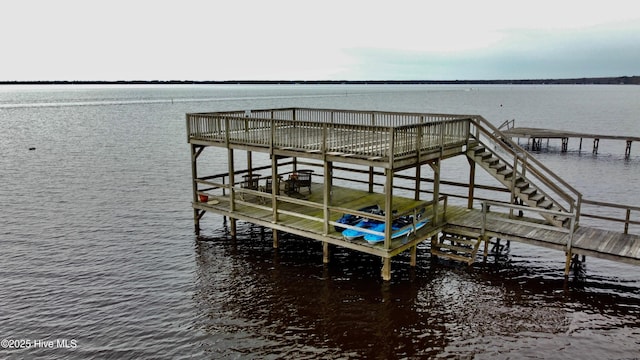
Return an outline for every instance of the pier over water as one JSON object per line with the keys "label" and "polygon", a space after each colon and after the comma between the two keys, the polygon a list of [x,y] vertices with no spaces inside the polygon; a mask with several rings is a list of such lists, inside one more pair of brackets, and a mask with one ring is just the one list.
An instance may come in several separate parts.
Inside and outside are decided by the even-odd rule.
{"label": "pier over water", "polygon": [[[431,255],[472,264],[478,256],[488,257],[490,242],[499,239],[518,241],[565,251],[565,276],[578,255],[598,257],[640,265],[640,237],[631,234],[630,227],[638,225],[639,207],[590,201],[481,116],[316,109],[287,108],[209,113],[186,114],[187,137],[191,150],[193,190],[192,204],[196,231],[200,232],[200,220],[208,211],[230,218],[232,235],[236,233],[236,220],[244,221],[273,229],[273,247],[278,248],[278,233],[282,231],[317,240],[322,245],[324,262],[328,262],[330,246],[342,246],[356,251],[381,256],[383,280],[391,279],[391,258],[408,250],[411,255],[411,267],[416,265],[417,246],[424,242],[429,243]],[[442,162],[457,155],[466,157],[469,164],[469,180],[463,184],[467,194],[462,205],[456,205],[440,190]],[[224,169],[209,169],[197,161],[210,148],[224,148],[228,166]],[[581,225],[581,220],[589,217],[624,224],[620,232],[602,230]],[[365,228],[339,221],[346,214],[370,219],[383,227]],[[478,167],[486,171],[500,183],[500,188],[476,184],[475,175]],[[270,165],[255,166],[253,158],[257,153],[268,157]],[[619,217],[604,216],[599,210],[604,208],[620,210],[624,214]],[[494,197],[476,198],[475,188],[494,191]],[[238,151],[246,155],[246,165],[236,169]],[[351,237],[343,235],[346,230],[358,231],[367,236]],[[362,210],[376,204],[382,211],[372,214]],[[583,211],[585,205],[595,206],[595,214]],[[370,241],[372,235],[380,241]]]}
{"label": "pier over water", "polygon": [[526,147],[533,151],[540,151],[543,147],[543,140],[546,140],[547,148],[551,139],[561,140],[561,152],[568,152],[569,139],[575,139],[579,140],[578,152],[581,152],[583,147],[583,139],[593,140],[592,154],[598,154],[600,140],[609,140],[625,142],[624,154],[626,159],[630,159],[632,143],[640,141],[640,137],[628,135],[611,135],[587,133],[540,128],[522,127],[514,127],[514,120],[504,122],[505,129],[502,130],[502,135],[511,138],[518,138],[517,143],[521,137],[527,140]]}

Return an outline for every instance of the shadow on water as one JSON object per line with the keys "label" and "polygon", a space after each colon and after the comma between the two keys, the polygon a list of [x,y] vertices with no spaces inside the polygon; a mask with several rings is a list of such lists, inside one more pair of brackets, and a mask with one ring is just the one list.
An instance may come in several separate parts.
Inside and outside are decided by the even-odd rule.
{"label": "shadow on water", "polygon": [[[504,253],[470,267],[431,258],[427,245],[422,245],[418,252],[418,265],[410,268],[408,254],[393,258],[393,279],[387,283],[380,279],[381,258],[331,246],[330,264],[322,264],[322,248],[319,242],[282,233],[277,250],[272,247],[271,230],[250,224],[238,223],[238,236],[233,240],[225,225],[216,232],[196,240],[197,266],[197,285],[194,299],[199,313],[196,326],[204,333],[203,351],[212,357],[307,358],[360,358],[469,357],[492,354],[491,349],[505,347],[505,341],[515,344],[549,340],[544,336],[564,334],[580,328],[575,323],[576,313],[599,314],[606,317],[597,326],[635,327],[640,310],[640,294],[637,284],[617,284],[605,278],[584,277],[584,267],[566,281],[559,269]],[[505,348],[513,356],[522,354],[512,348]]]}

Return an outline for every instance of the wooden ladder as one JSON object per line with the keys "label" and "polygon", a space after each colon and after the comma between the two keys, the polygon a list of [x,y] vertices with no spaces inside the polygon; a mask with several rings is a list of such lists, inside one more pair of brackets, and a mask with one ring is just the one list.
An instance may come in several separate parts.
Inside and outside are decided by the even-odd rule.
{"label": "wooden ladder", "polygon": [[473,264],[481,242],[483,242],[479,235],[468,233],[460,233],[442,232],[436,242],[432,243],[431,248],[432,255],[440,258],[444,258],[465,263],[469,265]]}

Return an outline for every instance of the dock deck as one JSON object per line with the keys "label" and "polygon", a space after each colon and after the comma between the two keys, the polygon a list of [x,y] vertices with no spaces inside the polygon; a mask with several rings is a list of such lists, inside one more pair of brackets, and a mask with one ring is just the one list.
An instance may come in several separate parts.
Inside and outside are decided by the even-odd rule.
{"label": "dock deck", "polygon": [[[640,265],[640,236],[629,234],[629,227],[640,225],[637,217],[640,207],[591,201],[509,138],[516,132],[504,133],[478,115],[427,114],[289,108],[243,111],[187,114],[187,139],[191,148],[194,222],[197,233],[200,228],[200,218],[210,211],[231,219],[231,234],[235,235],[237,219],[273,229],[274,247],[278,248],[278,232],[283,231],[318,240],[323,246],[324,261],[328,262],[329,245],[335,245],[382,257],[382,279],[391,279],[391,258],[406,250],[411,251],[411,265],[415,266],[417,245],[430,240],[432,255],[473,263],[482,242],[486,258],[489,239],[496,238],[518,241],[564,251],[566,256],[565,275],[568,277],[572,255],[580,254]],[[403,227],[414,229],[418,212],[430,220],[428,224],[407,236],[396,238],[390,225],[379,233],[385,240],[374,244],[361,240],[347,240],[334,228],[342,214],[363,215],[359,208],[378,204],[384,213],[366,216],[389,225],[402,216],[413,216],[413,224]],[[449,205],[447,195],[440,193],[441,162],[454,156],[465,156],[469,163],[467,207]],[[476,166],[485,170],[501,184],[496,198],[504,199],[505,193],[510,194],[510,201],[481,200],[482,210],[477,209],[479,202],[474,195]],[[207,148],[222,148],[227,153],[227,172],[199,165],[198,159]],[[580,221],[586,218],[624,223],[624,232],[605,231],[585,226]],[[626,211],[623,218],[613,218],[604,211],[589,214],[582,211],[582,205]],[[267,154],[271,164],[258,166],[253,163],[253,153]],[[246,152],[246,167],[238,167],[234,154],[239,151]],[[534,132],[538,136],[572,136],[567,133]],[[513,217],[513,211],[525,212],[536,217]],[[265,170],[270,174],[266,176],[256,174]],[[415,176],[407,176],[407,171],[415,171]],[[507,214],[494,208],[507,208]],[[477,185],[484,190],[492,187]]]}
{"label": "dock deck", "polygon": [[[572,245],[572,253],[581,255],[590,256],[636,265],[640,265],[640,235],[628,234],[589,227],[578,227],[573,234]],[[508,213],[502,213],[488,212],[485,226],[485,230],[488,236],[508,240],[515,241],[562,251],[565,251],[570,235],[565,231],[550,226],[542,227],[538,219],[528,218],[511,218]],[[478,209],[468,209],[461,207],[450,206],[447,212],[448,216],[443,231],[457,231],[461,230],[480,233],[483,227],[483,220],[482,211]]]}
{"label": "dock deck", "polygon": [[640,141],[640,137],[625,135],[613,135],[586,133],[542,128],[522,127],[514,127],[502,131],[502,135],[511,138],[523,138],[527,139],[527,146],[531,149],[535,151],[541,150],[542,144],[542,139],[559,139],[562,141],[561,146],[562,151],[565,152],[568,150],[568,142],[570,138],[579,139],[579,151],[581,151],[583,139],[593,139],[593,145],[592,153],[597,154],[599,149],[599,140],[605,140],[626,141],[625,154],[626,158],[630,157],[631,146],[634,141],[636,142]]}

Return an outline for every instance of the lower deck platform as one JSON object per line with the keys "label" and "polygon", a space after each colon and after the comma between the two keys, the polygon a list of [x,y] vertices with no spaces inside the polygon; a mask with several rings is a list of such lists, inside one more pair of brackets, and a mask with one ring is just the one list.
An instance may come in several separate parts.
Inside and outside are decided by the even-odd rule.
{"label": "lower deck platform", "polygon": [[[193,202],[194,209],[209,211],[240,220],[333,244],[386,258],[394,256],[438,234],[442,226],[434,223],[434,207],[432,203],[398,196],[393,196],[393,210],[402,214],[417,208],[425,210],[423,217],[429,219],[427,225],[410,235],[390,240],[390,248],[386,249],[383,242],[372,244],[362,239],[348,241],[331,224],[325,232],[324,211],[323,184],[312,183],[310,192],[306,191],[289,195],[282,193],[276,197],[278,202],[277,206],[278,216],[275,222],[271,195],[254,192],[240,200],[236,195],[234,211],[230,210],[230,196],[210,196],[207,202]],[[330,211],[329,221],[337,221],[343,214],[340,209],[357,210],[367,206],[377,204],[384,209],[385,194],[375,193],[332,185],[331,198],[328,205]],[[442,205],[437,208],[439,219],[444,219],[446,209]]]}

